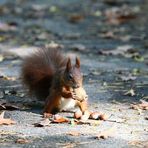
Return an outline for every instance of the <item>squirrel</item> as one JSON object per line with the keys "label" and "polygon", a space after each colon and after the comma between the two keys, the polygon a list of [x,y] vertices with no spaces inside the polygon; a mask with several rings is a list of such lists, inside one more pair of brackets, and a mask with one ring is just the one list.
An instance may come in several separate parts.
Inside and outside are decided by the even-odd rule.
{"label": "squirrel", "polygon": [[25,58],[22,64],[22,72],[21,74],[23,82],[29,89],[30,93],[35,95],[37,99],[44,101],[45,101],[45,104],[43,112],[45,117],[46,116],[51,115],[64,110],[68,110],[72,108],[77,109],[79,109],[82,113],[86,111],[87,109],[87,100],[80,101],[75,99],[77,94],[73,91],[74,89],[78,88],[82,88],[83,84],[83,76],[80,69],[80,58],[76,57],[74,66],[73,64],[72,66],[71,59],[67,57],[66,57],[61,53],[59,49],[58,49],[41,48],[34,53],[26,57]]}

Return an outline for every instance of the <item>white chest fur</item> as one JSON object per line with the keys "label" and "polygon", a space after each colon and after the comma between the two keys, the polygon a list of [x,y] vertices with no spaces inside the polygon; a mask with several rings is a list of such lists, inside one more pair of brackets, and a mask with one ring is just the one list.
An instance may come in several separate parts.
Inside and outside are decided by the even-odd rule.
{"label": "white chest fur", "polygon": [[66,99],[62,97],[61,100],[60,105],[60,109],[63,110],[71,110],[75,109],[76,105],[76,100],[70,98]]}

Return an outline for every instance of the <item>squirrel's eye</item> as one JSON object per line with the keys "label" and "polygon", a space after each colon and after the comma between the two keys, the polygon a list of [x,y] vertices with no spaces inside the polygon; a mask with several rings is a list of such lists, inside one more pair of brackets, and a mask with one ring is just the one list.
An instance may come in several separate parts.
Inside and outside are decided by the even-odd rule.
{"label": "squirrel's eye", "polygon": [[74,76],[70,75],[68,76],[69,80],[72,80],[74,78],[72,77]]}

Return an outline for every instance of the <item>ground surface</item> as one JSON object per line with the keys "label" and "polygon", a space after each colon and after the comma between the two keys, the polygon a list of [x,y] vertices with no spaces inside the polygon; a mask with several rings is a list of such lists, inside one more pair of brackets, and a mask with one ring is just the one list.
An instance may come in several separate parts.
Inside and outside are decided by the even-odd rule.
{"label": "ground surface", "polygon": [[[147,26],[148,16],[147,17],[148,2],[143,0],[104,0],[100,1],[94,0],[90,1],[82,0],[41,0],[30,1],[20,0],[1,0],[0,3],[0,94],[1,102],[5,101],[20,107],[22,109],[11,111],[7,110],[5,113],[6,117],[9,117],[17,122],[15,125],[6,125],[0,126],[0,147],[53,147],[94,147],[99,148],[140,147],[148,146],[148,112],[145,110],[136,110],[130,109],[131,103],[139,103],[139,99],[148,100],[148,32]],[[81,59],[82,70],[84,74],[84,86],[89,96],[89,104],[90,110],[97,111],[101,111],[109,115],[111,120],[116,122],[107,121],[103,122],[99,125],[86,125],[56,124],[52,124],[48,127],[34,127],[34,123],[42,120],[41,112],[42,108],[40,104],[31,100],[26,94],[26,90],[21,84],[21,79],[19,75],[22,59],[24,55],[28,54],[40,46],[51,46],[52,40],[65,48],[62,50],[72,57],[79,56]],[[111,128],[115,128],[113,137],[105,139],[95,139],[95,136],[100,132]],[[16,143],[17,139],[29,139],[29,142],[24,144]],[[135,94],[131,97],[131,93],[124,95],[130,90],[134,90]],[[70,132],[79,132],[78,136],[69,135]],[[73,116],[69,113],[64,113],[63,116]],[[113,14],[117,7],[118,13]]]}

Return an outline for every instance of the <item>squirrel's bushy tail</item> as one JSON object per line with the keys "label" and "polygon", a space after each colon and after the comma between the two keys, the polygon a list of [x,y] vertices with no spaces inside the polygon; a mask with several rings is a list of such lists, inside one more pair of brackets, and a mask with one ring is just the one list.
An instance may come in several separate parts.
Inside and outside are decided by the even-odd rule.
{"label": "squirrel's bushy tail", "polygon": [[46,98],[49,94],[49,90],[51,86],[52,81],[55,73],[62,68],[64,68],[66,65],[67,58],[64,57],[58,49],[52,49],[45,48],[38,50],[33,54],[25,58],[23,63],[22,66],[22,72],[21,76],[24,83],[29,89],[31,93],[32,94],[33,94],[39,99],[45,100]]}

